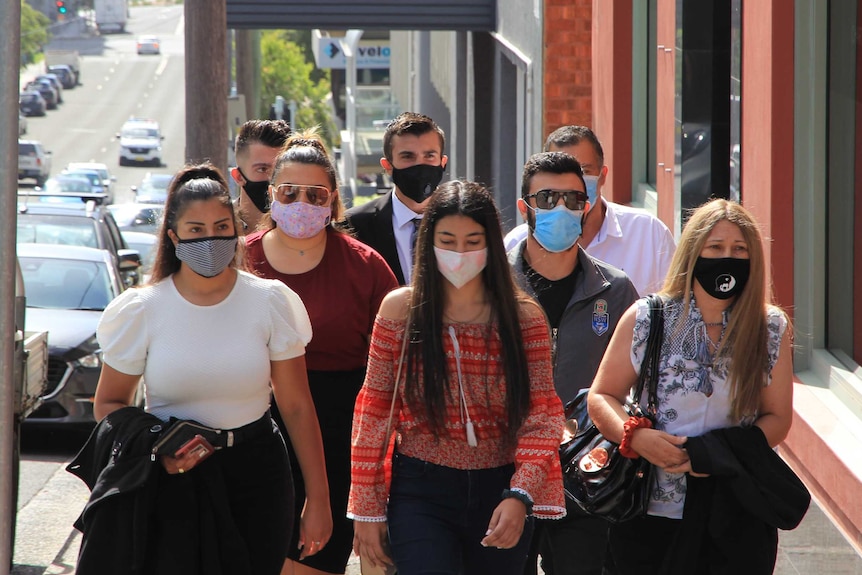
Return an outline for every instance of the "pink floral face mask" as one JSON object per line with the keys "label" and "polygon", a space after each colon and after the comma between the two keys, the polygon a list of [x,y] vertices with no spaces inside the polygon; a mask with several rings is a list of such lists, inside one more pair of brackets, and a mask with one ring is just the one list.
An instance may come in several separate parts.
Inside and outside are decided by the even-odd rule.
{"label": "pink floral face mask", "polygon": [[331,206],[316,206],[299,200],[288,204],[273,201],[271,205],[271,216],[280,230],[292,238],[303,239],[314,237],[328,225],[331,219]]}

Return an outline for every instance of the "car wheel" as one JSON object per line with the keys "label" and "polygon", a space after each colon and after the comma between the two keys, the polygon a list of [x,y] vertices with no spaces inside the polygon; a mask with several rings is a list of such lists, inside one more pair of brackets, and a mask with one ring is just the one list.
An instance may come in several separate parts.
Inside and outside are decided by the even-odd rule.
{"label": "car wheel", "polygon": [[45,177],[36,177],[35,179],[36,185],[40,187],[44,186],[46,179]]}
{"label": "car wheel", "polygon": [[121,156],[119,159],[119,165],[122,166],[126,166],[127,164],[127,162],[125,158]]}

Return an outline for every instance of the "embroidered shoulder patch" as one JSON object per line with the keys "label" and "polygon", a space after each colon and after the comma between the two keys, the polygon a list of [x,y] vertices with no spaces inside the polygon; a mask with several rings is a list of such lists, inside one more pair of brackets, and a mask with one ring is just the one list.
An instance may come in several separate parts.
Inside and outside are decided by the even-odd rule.
{"label": "embroidered shoulder patch", "polygon": [[602,337],[609,329],[609,316],[607,312],[608,305],[605,299],[597,299],[594,304],[594,308],[592,316],[592,328],[595,334]]}

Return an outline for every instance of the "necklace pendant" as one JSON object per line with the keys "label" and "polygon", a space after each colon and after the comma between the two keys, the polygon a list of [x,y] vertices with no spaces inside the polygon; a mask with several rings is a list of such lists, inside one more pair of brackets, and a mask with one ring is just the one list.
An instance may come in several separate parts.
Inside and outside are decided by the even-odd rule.
{"label": "necklace pendant", "polygon": [[305,251],[303,250],[299,250],[299,254],[300,256],[304,256],[305,255]]}

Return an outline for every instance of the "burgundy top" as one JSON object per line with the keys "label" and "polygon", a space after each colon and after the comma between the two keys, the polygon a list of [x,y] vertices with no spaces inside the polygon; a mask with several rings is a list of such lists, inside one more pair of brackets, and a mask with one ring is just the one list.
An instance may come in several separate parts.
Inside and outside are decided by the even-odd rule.
{"label": "burgundy top", "polygon": [[328,229],[328,237],[323,258],[313,270],[299,274],[286,274],[275,270],[266,259],[261,239],[270,230],[258,231],[245,236],[247,260],[250,270],[261,277],[280,280],[297,293],[306,307],[311,321],[313,336],[306,349],[307,370],[338,371],[361,369],[366,365],[370,334],[381,302],[387,293],[398,286],[396,278],[383,258],[370,247],[347,235]]}

